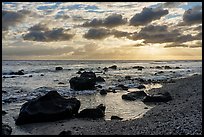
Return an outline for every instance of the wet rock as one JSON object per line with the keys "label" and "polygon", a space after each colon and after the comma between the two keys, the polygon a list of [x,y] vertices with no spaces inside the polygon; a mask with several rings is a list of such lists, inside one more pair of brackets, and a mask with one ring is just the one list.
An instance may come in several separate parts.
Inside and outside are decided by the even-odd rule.
{"label": "wet rock", "polygon": [[71,98],[67,99],[63,97],[56,91],[51,91],[49,92],[43,96],[38,97],[27,102],[22,105],[19,115],[15,123],[17,124],[15,125],[20,125],[30,123],[43,122],[54,121],[72,117],[76,115],[78,112],[80,105],[80,101],[75,98]]}
{"label": "wet rock", "polygon": [[148,109],[148,107],[144,107],[144,109]]}
{"label": "wet rock", "polygon": [[60,82],[57,84],[64,84],[66,83]]}
{"label": "wet rock", "polygon": [[72,135],[72,132],[69,130],[65,131],[63,131],[58,134],[60,135]]}
{"label": "wet rock", "polygon": [[100,91],[101,96],[102,95],[106,95],[107,94],[107,90],[103,89]]}
{"label": "wet rock", "polygon": [[158,71],[160,72],[155,73],[155,75],[165,73],[162,71]]}
{"label": "wet rock", "polygon": [[117,68],[117,66],[115,65],[111,66],[108,68],[112,69],[116,70]]}
{"label": "wet rock", "polygon": [[143,91],[134,91],[136,92],[131,92],[127,94],[122,95],[122,99],[127,100],[133,101],[138,99],[142,99],[148,95]]}
{"label": "wet rock", "polygon": [[111,120],[121,120],[124,119],[118,116],[111,116]]}
{"label": "wet rock", "polygon": [[85,69],[84,68],[80,68],[79,71],[84,71]]}
{"label": "wet rock", "polygon": [[83,72],[79,71],[75,74],[81,74]]}
{"label": "wet rock", "polygon": [[55,69],[56,71],[63,70],[63,68],[61,67],[56,67]]}
{"label": "wet rock", "polygon": [[4,90],[2,90],[2,93],[8,93]]}
{"label": "wet rock", "polygon": [[88,77],[74,77],[70,79],[69,84],[70,82],[70,87],[75,90],[94,90],[95,88],[96,80]]}
{"label": "wet rock", "polygon": [[44,76],[44,74],[40,74],[40,76]]}
{"label": "wet rock", "polygon": [[96,82],[105,82],[104,78],[100,77],[102,76],[97,76],[99,77],[96,77]]}
{"label": "wet rock", "polygon": [[127,80],[131,80],[131,76],[125,76],[126,81]]}
{"label": "wet rock", "polygon": [[164,69],[173,69],[169,66],[164,66]]}
{"label": "wet rock", "polygon": [[157,66],[154,68],[158,69],[162,69],[162,67],[161,66]]}
{"label": "wet rock", "polygon": [[95,81],[96,77],[95,73],[91,71],[89,72],[85,72],[87,71],[83,72],[80,76],[80,77],[84,77],[94,79]]}
{"label": "wet rock", "polygon": [[172,98],[169,92],[164,92],[166,93],[154,95],[150,95],[146,96],[143,100],[143,102],[167,102],[171,100],[172,100]]}
{"label": "wet rock", "polygon": [[102,88],[102,86],[100,85],[95,86],[98,88]]}
{"label": "wet rock", "polygon": [[6,115],[8,113],[6,111],[2,110],[2,115]]}
{"label": "wet rock", "polygon": [[141,89],[147,88],[143,85],[140,85],[136,88]]}
{"label": "wet rock", "polygon": [[88,108],[84,109],[81,111],[80,112],[77,116],[79,118],[89,118],[94,119],[103,118],[105,115],[105,109],[106,107],[102,104],[101,104],[95,108]]}
{"label": "wet rock", "polygon": [[12,129],[9,125],[2,123],[2,131],[1,135],[11,135],[12,131]]}
{"label": "wet rock", "polygon": [[107,72],[108,70],[108,68],[106,67],[102,69],[105,71],[103,72]]}
{"label": "wet rock", "polygon": [[32,75],[29,75],[29,77],[32,77]]}
{"label": "wet rock", "polygon": [[141,70],[145,68],[142,66],[135,66],[131,68]]}
{"label": "wet rock", "polygon": [[10,75],[24,75],[24,70],[20,70],[17,72],[11,72]]}
{"label": "wet rock", "polygon": [[176,68],[175,66],[175,69],[179,69],[181,68],[177,66]]}

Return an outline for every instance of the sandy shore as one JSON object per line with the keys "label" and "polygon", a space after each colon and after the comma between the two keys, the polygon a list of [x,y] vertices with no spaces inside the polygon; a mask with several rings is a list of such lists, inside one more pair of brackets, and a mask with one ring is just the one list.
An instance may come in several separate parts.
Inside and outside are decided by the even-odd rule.
{"label": "sandy shore", "polygon": [[[77,119],[57,121],[58,122],[40,123],[30,124],[19,126],[18,128],[22,133],[38,135],[43,135],[47,134],[58,135],[62,131],[66,130],[70,130],[73,135],[183,135],[202,135],[202,75],[196,75],[191,77],[178,80],[174,83],[169,83],[165,84],[162,88],[150,91],[150,93],[155,93],[168,91],[172,96],[173,100],[166,103],[160,103],[155,107],[151,109],[142,117],[137,119],[125,121],[111,120],[113,121],[97,120],[83,120]],[[19,134],[19,132],[15,131],[11,134]]]}

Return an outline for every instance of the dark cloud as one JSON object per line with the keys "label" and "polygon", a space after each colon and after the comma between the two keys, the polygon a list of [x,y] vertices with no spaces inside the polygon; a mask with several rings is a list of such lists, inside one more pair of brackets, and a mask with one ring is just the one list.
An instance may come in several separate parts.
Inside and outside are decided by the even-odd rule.
{"label": "dark cloud", "polygon": [[122,15],[118,14],[113,14],[104,19],[96,19],[96,18],[90,21],[85,22],[82,26],[87,27],[100,27],[102,26],[110,28],[115,27],[121,25],[123,25],[127,23],[127,19],[122,18]]}
{"label": "dark cloud", "polygon": [[112,34],[110,32],[108,29],[100,28],[95,29],[97,28],[92,28],[91,30],[90,28],[88,32],[84,34],[84,38],[89,39],[104,39]]}
{"label": "dark cloud", "polygon": [[111,30],[111,34],[115,36],[114,37],[118,38],[123,37],[127,37],[131,34],[133,33],[123,32],[125,31],[120,31],[113,29],[115,30]]}
{"label": "dark cloud", "polygon": [[182,43],[195,40],[199,40],[200,39],[200,35],[196,36],[193,36],[189,34],[187,35],[182,34],[178,29],[172,30],[170,31],[166,25],[158,25],[156,26],[150,25],[140,29],[142,30],[138,33],[135,33],[129,37],[130,39],[134,40],[138,40],[142,39],[146,40],[143,42],[148,43],[162,43],[173,42]]}
{"label": "dark cloud", "polygon": [[167,15],[169,13],[168,10],[164,10],[159,8],[155,9],[149,8],[143,8],[142,12],[134,15],[130,20],[130,25],[137,26],[143,25],[142,26],[149,24],[147,23],[150,23],[155,20],[158,20],[163,16]]}
{"label": "dark cloud", "polygon": [[2,14],[2,30],[5,31],[9,29],[9,27],[15,26],[20,23],[23,22],[23,21],[26,17],[27,16],[30,14],[31,14],[31,12],[26,10],[21,10],[16,12],[12,11],[4,11],[3,9]]}
{"label": "dark cloud", "polygon": [[112,35],[117,38],[126,37],[128,37],[131,33],[126,32],[122,31],[114,30],[116,29],[111,30],[102,28],[91,28],[93,29],[89,29],[89,30],[86,34],[85,32],[84,38],[89,39],[103,39],[107,38],[107,37]]}
{"label": "dark cloud", "polygon": [[29,31],[29,33],[28,33],[24,35],[23,34],[23,38],[24,40],[33,41],[45,42],[62,41],[66,41],[71,39],[74,35],[73,34],[69,34],[65,32],[68,31],[62,28],[55,28],[51,30],[50,30],[46,27],[47,26],[42,24],[38,24],[28,29]]}
{"label": "dark cloud", "polygon": [[188,46],[184,44],[180,44],[172,43],[174,44],[170,44],[163,47],[165,48],[169,48],[182,47],[188,47]]}
{"label": "dark cloud", "polygon": [[188,10],[184,12],[183,17],[183,22],[181,22],[177,25],[191,25],[198,24],[202,24],[202,6],[198,6],[194,7],[192,9],[188,9]]}

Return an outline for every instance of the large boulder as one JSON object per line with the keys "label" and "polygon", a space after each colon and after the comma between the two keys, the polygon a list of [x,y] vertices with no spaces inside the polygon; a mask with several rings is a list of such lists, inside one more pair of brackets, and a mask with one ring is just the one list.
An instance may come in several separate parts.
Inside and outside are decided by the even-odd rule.
{"label": "large boulder", "polygon": [[70,82],[70,87],[75,90],[94,90],[95,88],[96,80],[88,77],[74,77],[70,79],[69,84]]}
{"label": "large boulder", "polygon": [[84,77],[94,79],[96,79],[96,77],[95,73],[91,71],[90,72],[86,72],[86,71],[82,73],[81,73],[80,77]]}
{"label": "large boulder", "polygon": [[162,94],[152,95],[146,96],[143,100],[143,102],[167,102],[171,100],[172,100],[172,98],[169,92],[166,92]]}
{"label": "large boulder", "polygon": [[79,118],[89,118],[93,119],[102,118],[105,116],[105,109],[106,107],[102,104],[101,104],[95,108],[88,108],[84,109],[81,111],[80,112],[77,116]]}
{"label": "large boulder", "polygon": [[134,91],[136,92],[131,92],[127,94],[122,95],[122,99],[127,100],[133,101],[138,99],[142,99],[146,96],[148,95],[143,91]]}
{"label": "large boulder", "polygon": [[11,135],[12,131],[12,128],[10,126],[3,123],[2,124],[2,131],[1,135]]}
{"label": "large boulder", "polygon": [[[80,77],[74,77],[70,79],[69,84],[70,82],[70,87],[75,90],[93,90],[95,89],[95,85],[97,80],[97,78],[94,72],[84,72],[82,73],[81,73]],[[100,77],[99,79],[101,80]]]}
{"label": "large boulder", "polygon": [[56,91],[51,91],[49,92],[43,96],[38,97],[27,102],[22,105],[19,115],[16,121],[16,125],[20,125],[28,123],[43,122],[60,120],[61,119],[70,118],[77,114],[80,107],[80,101],[75,98],[71,98],[67,99],[63,97]]}

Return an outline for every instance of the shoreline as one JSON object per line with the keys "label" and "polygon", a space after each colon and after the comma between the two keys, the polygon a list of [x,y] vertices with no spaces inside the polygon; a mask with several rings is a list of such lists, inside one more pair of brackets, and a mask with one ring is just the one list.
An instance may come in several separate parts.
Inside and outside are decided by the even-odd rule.
{"label": "shoreline", "polygon": [[12,134],[18,134],[27,133],[31,135],[58,135],[60,132],[70,130],[72,135],[183,135],[202,135],[202,75],[195,75],[190,77],[175,80],[175,83],[169,83],[163,84],[162,88],[149,90],[152,93],[161,93],[167,91],[173,96],[173,100],[166,103],[159,103],[154,107],[148,111],[142,116],[136,119],[126,120],[122,121],[114,120],[107,120],[109,121],[101,120],[94,120],[76,119],[64,120],[53,122],[28,124],[16,127],[19,130],[23,132],[14,131]]}

